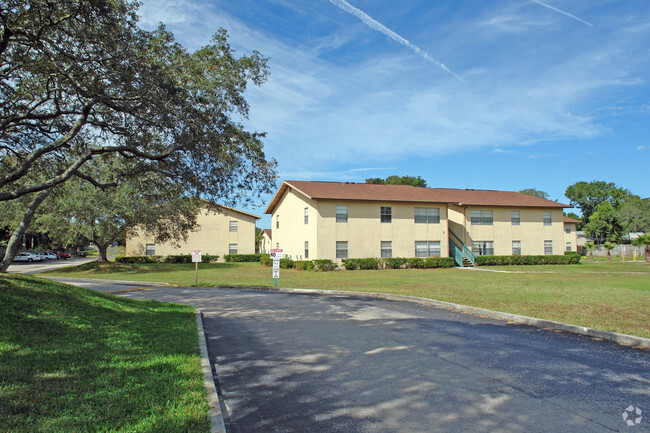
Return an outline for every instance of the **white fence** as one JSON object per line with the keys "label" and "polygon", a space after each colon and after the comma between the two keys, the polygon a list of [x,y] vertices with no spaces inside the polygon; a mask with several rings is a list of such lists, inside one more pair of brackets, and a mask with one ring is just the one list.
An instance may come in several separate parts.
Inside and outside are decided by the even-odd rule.
{"label": "white fence", "polygon": [[[626,244],[618,244],[615,248],[611,250],[611,257],[620,257],[624,254],[626,258],[632,258],[635,254],[638,259],[640,256],[643,260],[643,250],[640,248],[632,245]],[[603,257],[607,257],[607,251],[602,245],[598,245],[596,249],[592,252],[594,256]],[[584,254],[589,255],[589,253],[586,248],[583,247]]]}

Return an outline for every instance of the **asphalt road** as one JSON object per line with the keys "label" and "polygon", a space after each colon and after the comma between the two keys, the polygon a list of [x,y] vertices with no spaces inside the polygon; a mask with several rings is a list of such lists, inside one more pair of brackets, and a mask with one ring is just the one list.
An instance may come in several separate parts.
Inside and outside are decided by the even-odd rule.
{"label": "asphalt road", "polygon": [[216,365],[220,392],[227,407],[227,432],[572,432],[650,432],[650,352],[572,334],[538,329],[412,303],[350,297],[295,294],[234,289],[205,289],[168,287],[121,293],[124,297],[186,303],[203,309],[210,358]]}
{"label": "asphalt road", "polygon": [[9,273],[29,274],[33,274],[47,271],[62,267],[78,265],[95,260],[97,258],[69,258],[71,259],[49,260],[39,261],[30,263],[26,262],[13,262],[8,268]]}

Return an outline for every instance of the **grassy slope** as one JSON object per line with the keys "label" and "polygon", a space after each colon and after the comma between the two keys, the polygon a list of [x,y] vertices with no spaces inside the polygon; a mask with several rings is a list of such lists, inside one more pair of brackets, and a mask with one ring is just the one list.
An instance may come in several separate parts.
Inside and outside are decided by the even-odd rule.
{"label": "grassy slope", "polygon": [[144,302],[119,298],[31,277],[0,274],[0,431],[23,432],[127,432],[209,432],[205,394],[201,377],[194,310],[189,307],[148,301]]}
{"label": "grassy slope", "polygon": [[[278,285],[284,287],[381,292],[417,296],[559,321],[650,338],[650,267],[640,262],[628,263],[597,261],[568,266],[527,266],[495,267],[490,269],[522,273],[498,273],[455,269],[318,272],[281,270]],[[63,268],[52,275],[167,282],[174,285],[187,286],[194,284],[194,264],[150,264],[134,265],[90,263],[77,268]],[[254,263],[200,264],[199,283],[204,286],[229,285],[274,286],[271,269]]]}

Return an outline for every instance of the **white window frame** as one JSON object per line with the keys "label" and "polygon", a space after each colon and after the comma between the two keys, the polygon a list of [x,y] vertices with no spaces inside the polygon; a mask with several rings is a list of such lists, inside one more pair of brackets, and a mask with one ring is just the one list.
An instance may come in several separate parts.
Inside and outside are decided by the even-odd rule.
{"label": "white window frame", "polygon": [[336,222],[339,223],[347,223],[348,221],[348,214],[349,210],[347,205],[336,205]]}
{"label": "white window frame", "polygon": [[380,252],[381,258],[392,258],[392,241],[381,241],[380,244]]}
{"label": "white window frame", "polygon": [[344,259],[348,258],[349,254],[349,248],[348,241],[336,241],[336,258],[339,259]]}
{"label": "white window frame", "polygon": [[155,244],[146,244],[145,247],[145,255],[147,256],[151,256],[155,255]]}
{"label": "white window frame", "polygon": [[229,245],[229,255],[234,255],[238,254],[238,244],[236,243],[232,243],[230,244]]}
{"label": "white window frame", "polygon": [[572,243],[570,242],[566,242],[566,251],[572,251]]}
{"label": "white window frame", "polygon": [[551,240],[545,240],[544,243],[544,254],[547,255],[553,255],[553,241]]}
{"label": "white window frame", "polygon": [[440,208],[434,208],[414,207],[414,223],[419,224],[440,224]]}
{"label": "white window frame", "polygon": [[493,215],[493,210],[471,210],[470,215],[471,225],[493,225],[494,218]]}
{"label": "white window frame", "polygon": [[309,215],[308,214],[308,209],[306,206],[304,209],[304,224],[308,224]]}
{"label": "white window frame", "polygon": [[307,259],[309,258],[309,242],[307,241],[305,241],[304,248],[304,258]]}
{"label": "white window frame", "polygon": [[440,257],[441,253],[440,241],[415,241],[415,257]]}
{"label": "white window frame", "polygon": [[279,214],[277,214],[276,217],[276,229],[279,229],[280,224],[279,219]]}
{"label": "white window frame", "polygon": [[494,255],[494,241],[472,241],[471,250],[476,256],[483,255]]}
{"label": "white window frame", "polygon": [[572,227],[570,225],[566,225],[568,226],[565,226],[565,233],[567,234],[571,234],[572,232]]}
{"label": "white window frame", "polygon": [[229,221],[229,232],[238,232],[238,221]]}
{"label": "white window frame", "polygon": [[392,207],[388,206],[380,206],[380,222],[383,223],[392,223]]}
{"label": "white window frame", "polygon": [[521,220],[520,211],[511,211],[511,224],[514,226],[518,226],[521,224]]}
{"label": "white window frame", "polygon": [[521,241],[519,240],[513,240],[512,243],[512,255],[521,255]]}

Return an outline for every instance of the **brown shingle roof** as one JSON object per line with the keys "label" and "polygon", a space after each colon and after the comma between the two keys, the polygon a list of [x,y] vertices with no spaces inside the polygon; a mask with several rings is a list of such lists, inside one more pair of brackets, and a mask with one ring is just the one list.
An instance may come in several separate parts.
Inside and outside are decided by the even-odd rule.
{"label": "brown shingle roof", "polygon": [[320,200],[402,202],[425,203],[446,203],[467,206],[498,206],[552,208],[568,208],[572,206],[516,192],[506,191],[463,189],[429,188],[421,188],[405,185],[383,185],[359,183],[322,182],[310,181],[284,181],[266,209],[265,213],[270,215],[287,188],[292,188],[311,199]]}
{"label": "brown shingle roof", "polygon": [[582,223],[582,221],[580,220],[575,219],[571,218],[565,216],[563,220],[564,223]]}

